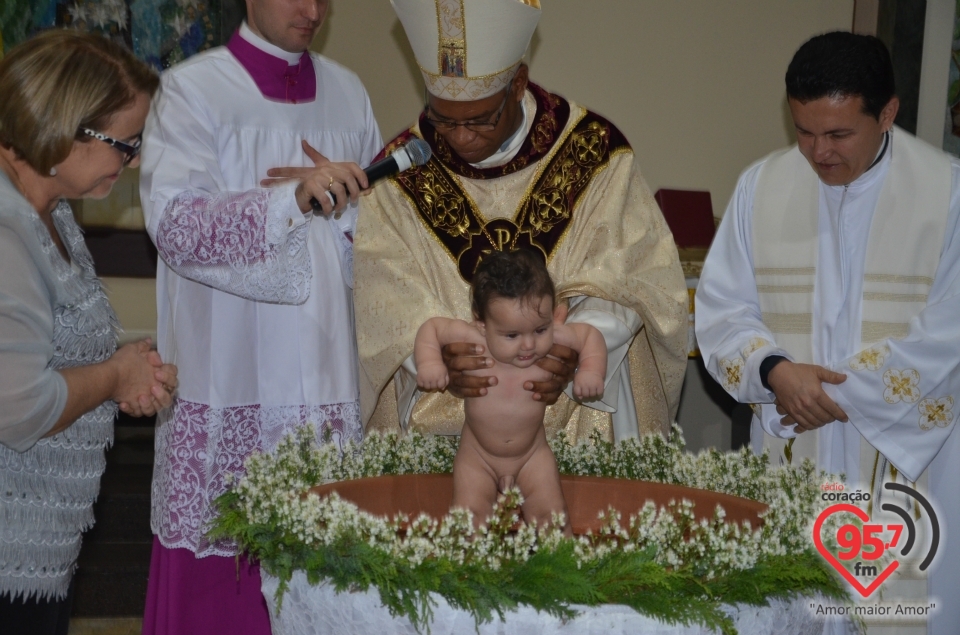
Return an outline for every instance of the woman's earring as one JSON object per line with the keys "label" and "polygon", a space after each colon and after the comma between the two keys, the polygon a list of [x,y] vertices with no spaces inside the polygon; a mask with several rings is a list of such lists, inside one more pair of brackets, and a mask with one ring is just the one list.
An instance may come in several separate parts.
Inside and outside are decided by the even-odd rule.
{"label": "woman's earring", "polygon": [[50,176],[55,176],[57,175],[57,171],[55,167],[51,167],[49,172]]}

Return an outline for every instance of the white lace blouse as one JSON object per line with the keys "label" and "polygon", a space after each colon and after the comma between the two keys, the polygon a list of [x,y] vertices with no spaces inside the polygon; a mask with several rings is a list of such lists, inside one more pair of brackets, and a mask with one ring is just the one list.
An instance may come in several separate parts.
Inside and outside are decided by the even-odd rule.
{"label": "white lace blouse", "polygon": [[116,404],[109,400],[86,414],[61,433],[48,438],[40,438],[53,427],[66,405],[67,385],[56,369],[99,363],[116,351],[119,324],[94,271],[93,263],[68,204],[63,200],[53,213],[54,223],[71,259],[64,260],[37,214],[0,172],[0,594],[15,597],[65,598],[80,548],[82,532],[93,525],[93,505],[105,465],[104,451],[112,442]]}

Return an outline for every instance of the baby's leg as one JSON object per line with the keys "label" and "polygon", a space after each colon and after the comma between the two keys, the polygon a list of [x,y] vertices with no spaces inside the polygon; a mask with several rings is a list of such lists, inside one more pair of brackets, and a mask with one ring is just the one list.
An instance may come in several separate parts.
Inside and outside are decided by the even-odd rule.
{"label": "baby's leg", "polygon": [[497,479],[495,474],[478,453],[476,447],[477,442],[474,436],[468,433],[465,426],[453,467],[453,498],[451,507],[468,509],[473,512],[474,527],[485,524],[492,511],[497,498]]}
{"label": "baby's leg", "polygon": [[[553,512],[568,514],[560,483],[560,478],[554,455],[545,440],[521,469],[517,477],[517,482],[525,501],[522,507],[523,516],[527,522],[536,521],[539,528],[551,521]],[[563,529],[566,535],[572,535],[568,518]]]}

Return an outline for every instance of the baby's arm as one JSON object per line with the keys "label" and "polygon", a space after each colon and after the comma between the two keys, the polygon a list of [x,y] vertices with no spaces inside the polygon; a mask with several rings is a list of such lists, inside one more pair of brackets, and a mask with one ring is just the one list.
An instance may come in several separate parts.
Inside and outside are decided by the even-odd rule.
{"label": "baby's arm", "polygon": [[603,394],[607,360],[607,350],[605,341],[599,330],[589,324],[581,323],[567,323],[554,325],[554,342],[577,350],[579,354],[579,364],[574,380],[574,395],[579,399],[599,397]]}
{"label": "baby's arm", "polygon": [[468,342],[485,343],[475,326],[462,320],[436,317],[426,321],[419,329],[414,342],[414,357],[417,370],[417,382],[420,389],[427,390],[443,390],[449,381],[448,370],[443,362],[441,350],[444,345],[456,342]]}

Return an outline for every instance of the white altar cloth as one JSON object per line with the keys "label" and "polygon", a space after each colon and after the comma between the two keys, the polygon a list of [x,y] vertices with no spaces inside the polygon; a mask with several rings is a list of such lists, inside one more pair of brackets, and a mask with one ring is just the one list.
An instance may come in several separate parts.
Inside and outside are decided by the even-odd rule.
{"label": "white altar cloth", "polygon": [[[407,617],[394,618],[382,604],[375,588],[365,592],[337,594],[330,584],[310,585],[302,571],[295,573],[277,611],[275,597],[280,581],[261,570],[263,592],[269,608],[273,635],[419,635]],[[508,613],[506,621],[494,620],[477,628],[470,613],[452,608],[441,596],[435,595],[434,619],[429,628],[430,635],[476,634],[481,635],[705,635],[713,632],[700,625],[670,625],[642,615],[625,605],[605,605],[594,607],[573,605],[580,615],[566,622],[522,605],[517,611]],[[771,599],[769,606],[761,607],[747,605],[725,606],[724,610],[732,617],[740,635],[810,635],[822,632],[824,620],[810,610],[811,598],[796,598],[792,600]]]}

